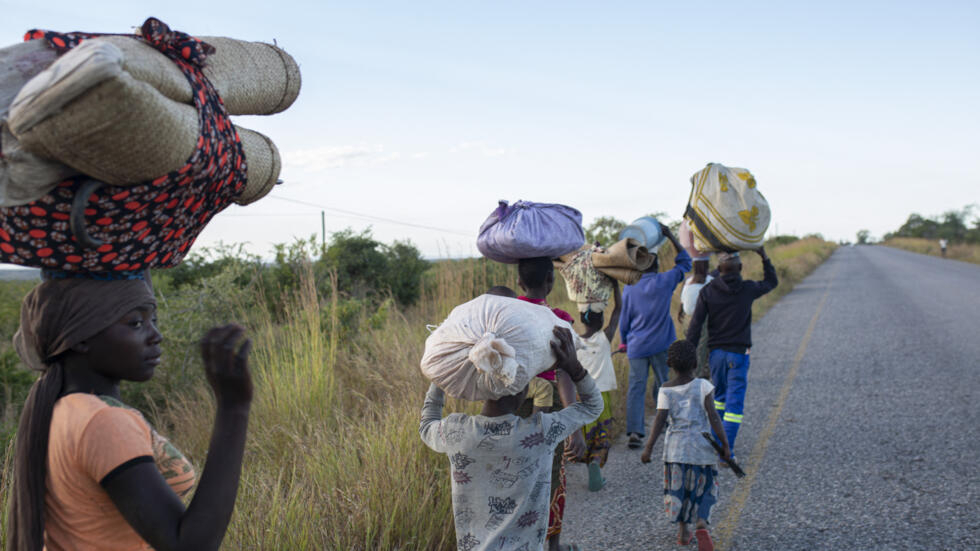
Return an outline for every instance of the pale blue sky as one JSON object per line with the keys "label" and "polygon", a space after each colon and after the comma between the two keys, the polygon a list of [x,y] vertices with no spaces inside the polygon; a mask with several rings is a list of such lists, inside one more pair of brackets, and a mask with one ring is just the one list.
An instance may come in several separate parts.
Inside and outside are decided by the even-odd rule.
{"label": "pale blue sky", "polygon": [[[476,229],[500,198],[566,203],[582,210],[586,223],[603,214],[628,220],[655,210],[680,218],[690,189],[689,176],[710,161],[751,169],[774,210],[771,231],[851,239],[862,227],[879,236],[898,227],[911,212],[931,215],[980,201],[980,130],[980,3],[976,2],[401,2],[258,2],[211,2],[196,4],[138,2],[0,2],[0,43],[15,43],[27,28],[127,32],[152,14],[185,33],[276,41],[299,60],[305,81],[300,98],[288,112],[271,117],[240,117],[235,122],[273,137],[284,155],[284,181],[272,196],[453,231],[439,232],[327,211],[327,231],[371,225],[380,240],[411,238],[427,256],[474,255]],[[269,197],[253,207],[228,209],[200,236],[199,244],[248,241],[253,251],[265,254],[273,243],[320,232],[319,209]]]}

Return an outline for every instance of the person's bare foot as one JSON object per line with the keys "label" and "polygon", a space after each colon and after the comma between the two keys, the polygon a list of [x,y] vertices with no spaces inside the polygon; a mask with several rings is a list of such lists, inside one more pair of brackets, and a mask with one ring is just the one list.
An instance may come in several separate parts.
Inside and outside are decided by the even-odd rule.
{"label": "person's bare foot", "polygon": [[680,523],[678,531],[678,538],[677,543],[680,545],[687,545],[691,543],[692,535],[686,523]]}

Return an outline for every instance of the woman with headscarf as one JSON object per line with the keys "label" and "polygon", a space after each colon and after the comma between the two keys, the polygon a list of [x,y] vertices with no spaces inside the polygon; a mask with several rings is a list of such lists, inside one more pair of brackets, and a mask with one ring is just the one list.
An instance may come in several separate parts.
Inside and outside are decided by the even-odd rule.
{"label": "woman with headscarf", "polygon": [[71,276],[45,280],[28,294],[21,307],[21,325],[13,341],[22,361],[41,373],[24,405],[17,436],[8,532],[8,550],[37,551],[111,549],[218,550],[232,513],[240,475],[252,390],[248,366],[250,342],[237,324],[212,329],[201,343],[205,372],[217,402],[215,422],[207,460],[193,499],[186,508],[181,498],[194,486],[194,469],[178,450],[153,430],[140,413],[120,402],[119,380],[140,382],[150,379],[161,358],[161,335],[156,326],[156,305],[149,282],[140,278],[109,281]]}

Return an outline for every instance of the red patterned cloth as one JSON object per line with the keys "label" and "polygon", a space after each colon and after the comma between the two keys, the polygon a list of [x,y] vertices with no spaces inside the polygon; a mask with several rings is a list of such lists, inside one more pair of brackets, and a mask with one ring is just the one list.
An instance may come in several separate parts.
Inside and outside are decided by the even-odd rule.
{"label": "red patterned cloth", "polygon": [[[183,167],[154,180],[131,186],[103,186],[90,195],[84,213],[87,232],[93,238],[103,242],[98,248],[82,248],[68,226],[75,193],[87,178],[81,177],[66,180],[44,197],[23,206],[0,208],[0,262],[73,272],[117,272],[176,266],[186,254],[200,232],[215,214],[226,208],[245,186],[247,165],[240,139],[216,90],[200,70],[208,54],[213,53],[213,47],[184,33],[174,31],[155,18],[149,18],[142,27],[140,36],[131,35],[134,40],[143,40],[171,59],[186,76],[194,91],[194,102],[199,114],[200,136],[196,150]],[[61,33],[33,30],[26,33],[25,40],[44,39],[61,54],[85,40],[100,35],[88,33]]]}
{"label": "red patterned cloth", "polygon": [[566,468],[566,463],[563,458],[561,461],[558,483],[553,492],[549,507],[549,521],[546,536],[549,539],[560,534],[562,530],[566,496],[567,491]]}

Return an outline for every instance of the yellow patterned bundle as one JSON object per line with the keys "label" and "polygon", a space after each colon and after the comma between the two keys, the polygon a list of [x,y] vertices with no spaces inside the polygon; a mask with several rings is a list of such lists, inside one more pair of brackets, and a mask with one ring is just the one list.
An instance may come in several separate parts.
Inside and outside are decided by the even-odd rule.
{"label": "yellow patterned bundle", "polygon": [[726,166],[716,163],[710,163],[691,177],[692,190],[684,218],[688,221],[694,240],[694,245],[698,250],[706,252],[734,251],[755,249],[762,245],[765,233],[769,226],[771,214],[769,204],[758,189],[755,179],[747,169]]}

